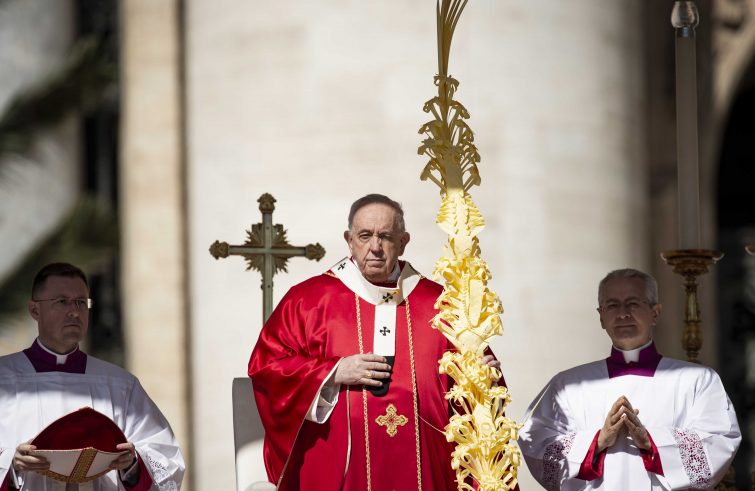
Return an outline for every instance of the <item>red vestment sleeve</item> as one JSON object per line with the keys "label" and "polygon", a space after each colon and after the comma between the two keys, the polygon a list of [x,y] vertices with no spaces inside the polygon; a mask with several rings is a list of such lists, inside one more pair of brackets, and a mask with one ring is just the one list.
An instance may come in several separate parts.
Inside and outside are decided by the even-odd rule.
{"label": "red vestment sleeve", "polygon": [[604,463],[606,453],[605,450],[596,455],[598,438],[601,430],[598,430],[581,465],[577,478],[587,481],[590,481],[602,477],[603,473]]}
{"label": "red vestment sleeve", "polygon": [[255,399],[265,431],[265,460],[267,473],[271,482],[276,483],[292,450],[299,430],[323,382],[340,358],[325,355],[324,341],[327,331],[326,308],[319,306],[316,300],[324,294],[313,287],[309,281],[292,288],[283,298],[263,327],[249,362],[248,374],[252,381]]}
{"label": "red vestment sleeve", "polygon": [[658,450],[649,432],[647,433],[652,447],[648,450],[640,450],[643,463],[647,471],[660,475],[664,475],[664,474],[660,457]]}
{"label": "red vestment sleeve", "polygon": [[152,478],[141,457],[137,456],[138,463],[139,469],[139,476],[138,480],[134,485],[130,485],[125,481],[121,481],[122,484],[127,491],[148,491],[152,487],[153,483]]}
{"label": "red vestment sleeve", "polygon": [[8,484],[10,477],[10,468],[5,478],[0,486],[0,491],[8,491]]}

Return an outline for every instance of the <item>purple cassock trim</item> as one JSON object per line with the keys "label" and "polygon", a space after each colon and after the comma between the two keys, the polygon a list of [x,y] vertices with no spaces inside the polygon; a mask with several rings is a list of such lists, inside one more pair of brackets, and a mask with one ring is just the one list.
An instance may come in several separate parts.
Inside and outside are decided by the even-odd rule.
{"label": "purple cassock trim", "polygon": [[87,355],[78,348],[67,356],[65,364],[58,364],[55,356],[45,351],[35,340],[31,346],[23,351],[37,372],[51,372],[56,371],[68,373],[75,373],[82,374],[86,372]]}
{"label": "purple cassock trim", "polygon": [[653,376],[662,357],[656,350],[654,343],[652,343],[640,351],[638,362],[633,362],[625,363],[623,354],[618,349],[612,348],[610,357],[606,359],[609,378],[619,377],[625,375],[634,375],[650,377]]}

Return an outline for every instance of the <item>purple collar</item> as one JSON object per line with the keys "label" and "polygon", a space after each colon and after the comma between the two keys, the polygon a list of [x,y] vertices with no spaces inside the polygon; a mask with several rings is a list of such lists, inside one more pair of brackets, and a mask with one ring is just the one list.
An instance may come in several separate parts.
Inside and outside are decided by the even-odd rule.
{"label": "purple collar", "polygon": [[31,346],[23,351],[37,372],[59,372],[83,374],[86,370],[87,359],[87,355],[77,348],[75,351],[69,354],[64,364],[58,364],[55,356],[45,351],[35,340]]}
{"label": "purple collar", "polygon": [[654,343],[651,344],[639,352],[639,361],[626,363],[623,354],[617,349],[612,347],[611,354],[606,360],[609,378],[619,377],[625,375],[633,375],[649,377],[653,376],[662,357],[656,350]]}

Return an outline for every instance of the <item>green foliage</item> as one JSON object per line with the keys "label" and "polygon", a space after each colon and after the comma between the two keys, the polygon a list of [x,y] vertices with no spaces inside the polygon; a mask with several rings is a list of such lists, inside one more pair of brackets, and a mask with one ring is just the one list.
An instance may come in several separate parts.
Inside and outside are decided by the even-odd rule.
{"label": "green foliage", "polygon": [[8,316],[13,315],[24,309],[29,298],[32,280],[37,271],[46,264],[52,262],[70,262],[80,267],[89,275],[98,272],[116,250],[118,242],[118,226],[114,213],[105,205],[91,197],[83,197],[73,208],[57,227],[29,253],[16,269],[0,282],[0,320]]}
{"label": "green foliage", "polygon": [[[58,124],[67,116],[76,112],[85,113],[97,107],[102,101],[109,87],[113,87],[117,79],[116,65],[108,61],[103,44],[95,38],[84,38],[73,46],[67,59],[61,68],[40,82],[15,96],[0,117],[0,178],[11,163],[2,157],[12,154],[22,154],[29,150],[37,132]],[[23,310],[29,297],[31,283],[36,272],[48,262],[61,261],[76,264],[89,274],[97,272],[101,265],[116,251],[118,242],[118,228],[114,212],[107,206],[92,197],[84,196],[70,211],[54,230],[31,251],[11,274],[0,280],[0,320]],[[24,158],[22,162],[34,162]]]}
{"label": "green foliage", "polygon": [[58,123],[66,116],[75,111],[85,112],[95,107],[102,99],[108,87],[113,85],[117,77],[115,66],[106,61],[102,46],[92,38],[86,38],[76,43],[63,67],[38,84],[18,94],[10,103],[0,119],[0,171],[3,171],[3,156],[10,154],[19,154],[25,152],[34,140],[35,132]]}

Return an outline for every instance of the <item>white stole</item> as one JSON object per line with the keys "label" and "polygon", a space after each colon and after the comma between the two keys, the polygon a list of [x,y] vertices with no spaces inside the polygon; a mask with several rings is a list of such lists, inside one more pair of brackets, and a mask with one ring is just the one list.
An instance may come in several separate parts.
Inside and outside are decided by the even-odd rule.
{"label": "white stole", "polygon": [[363,276],[356,265],[347,257],[335,264],[331,270],[339,280],[362,299],[375,306],[375,316],[373,334],[373,353],[383,356],[395,356],[396,321],[397,307],[408,297],[419,282],[421,275],[406,261],[400,273],[396,287],[384,287],[372,284]]}

